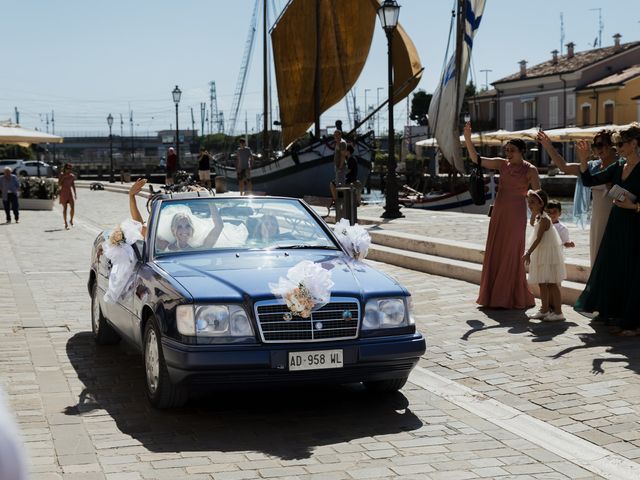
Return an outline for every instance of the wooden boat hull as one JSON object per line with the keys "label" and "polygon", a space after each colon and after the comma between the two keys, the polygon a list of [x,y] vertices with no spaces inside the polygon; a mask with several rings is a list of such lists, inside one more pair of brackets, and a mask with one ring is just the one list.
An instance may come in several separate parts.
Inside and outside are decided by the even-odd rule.
{"label": "wooden boat hull", "polygon": [[[333,158],[334,150],[324,142],[318,142],[296,153],[288,152],[282,157],[266,165],[253,168],[251,178],[253,192],[275,196],[284,196],[301,198],[305,196],[311,196],[330,197],[329,183],[335,178]],[[358,180],[364,184],[371,168],[372,148],[363,142],[358,142],[355,152],[358,163]],[[217,175],[225,176],[228,190],[238,190],[238,183],[235,168],[218,164],[215,168]]]}

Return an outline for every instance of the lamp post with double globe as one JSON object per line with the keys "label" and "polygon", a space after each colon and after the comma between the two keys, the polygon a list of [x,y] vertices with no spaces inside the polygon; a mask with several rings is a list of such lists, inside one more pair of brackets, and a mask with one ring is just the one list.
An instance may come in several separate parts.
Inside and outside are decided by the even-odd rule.
{"label": "lamp post with double globe", "polygon": [[398,196],[398,185],[396,177],[396,166],[394,138],[395,137],[394,128],[393,111],[394,103],[393,80],[393,53],[392,46],[393,34],[397,26],[400,7],[395,0],[385,0],[376,11],[387,37],[388,52],[388,151],[385,204],[384,211],[382,215],[383,218],[398,218],[404,216],[400,211]]}
{"label": "lamp post with double globe", "polygon": [[180,143],[179,136],[178,113],[178,107],[181,97],[181,91],[177,85],[172,92],[173,100],[175,104],[176,118],[176,154],[177,158],[176,167],[178,170],[180,167],[180,149],[179,145]]}
{"label": "lamp post with double globe", "polygon": [[113,157],[113,140],[112,133],[113,117],[110,113],[107,118],[107,122],[109,127],[109,132],[110,154],[110,173],[109,182],[114,184],[114,180]]}

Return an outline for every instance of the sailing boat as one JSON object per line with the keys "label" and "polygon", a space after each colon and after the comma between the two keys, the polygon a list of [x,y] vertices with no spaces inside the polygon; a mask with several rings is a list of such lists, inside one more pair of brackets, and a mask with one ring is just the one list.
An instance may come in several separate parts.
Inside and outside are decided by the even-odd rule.
{"label": "sailing boat", "polygon": [[[458,172],[465,174],[460,145],[459,118],[463,103],[474,37],[479,27],[485,6],[486,0],[457,0],[456,23],[456,47],[455,52],[448,61],[442,73],[438,87],[433,95],[428,114],[434,135],[441,153]],[[488,204],[482,206],[474,205],[468,189],[464,188],[436,195],[432,194],[425,195],[407,188],[399,201],[406,206],[425,209],[444,210],[454,209],[470,213],[485,213],[489,208]],[[491,199],[495,193],[495,185],[492,180],[487,189],[487,199]]]}
{"label": "sailing boat", "polygon": [[[329,183],[334,177],[333,157],[334,147],[332,138],[321,138],[320,115],[344,98],[360,76],[369,53],[374,31],[379,0],[290,0],[271,30],[271,34],[283,143],[288,146],[282,155],[252,166],[252,189],[271,195],[301,197],[308,195],[328,197]],[[416,47],[399,24],[393,38],[395,103],[401,101],[418,85],[422,70]],[[370,171],[374,148],[374,136],[372,130],[363,135],[355,135],[356,127],[346,135],[354,147],[354,154],[358,162],[358,180],[364,182]],[[238,188],[235,170],[232,166],[218,165],[218,173],[225,176],[230,189]],[[314,132],[306,132],[313,124]]]}

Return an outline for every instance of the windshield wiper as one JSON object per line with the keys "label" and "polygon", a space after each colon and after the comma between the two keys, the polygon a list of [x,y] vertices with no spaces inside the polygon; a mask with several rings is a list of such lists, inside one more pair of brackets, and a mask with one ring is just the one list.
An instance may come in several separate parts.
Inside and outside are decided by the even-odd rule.
{"label": "windshield wiper", "polygon": [[312,245],[298,244],[296,245],[289,245],[281,246],[281,245],[274,247],[277,249],[315,249],[334,250],[338,250],[338,248],[334,246],[320,245]]}

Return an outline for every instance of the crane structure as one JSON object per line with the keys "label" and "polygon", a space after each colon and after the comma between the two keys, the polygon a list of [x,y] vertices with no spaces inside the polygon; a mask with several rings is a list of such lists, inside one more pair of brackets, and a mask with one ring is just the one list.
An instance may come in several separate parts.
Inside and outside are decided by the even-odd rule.
{"label": "crane structure", "polygon": [[[229,121],[228,128],[229,135],[234,135],[238,116],[247,79],[252,54],[255,41],[255,36],[257,28],[257,22],[260,0],[255,0],[250,26],[244,51],[243,57],[234,95],[231,111],[231,117]],[[215,121],[212,110],[211,115],[211,123]]]}
{"label": "crane structure", "polygon": [[[222,111],[218,110],[217,100],[216,85],[215,81],[212,81],[209,83],[210,87],[210,113],[211,121],[209,125],[210,133],[224,133],[224,123]],[[216,132],[213,131],[215,124]]]}

